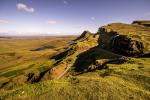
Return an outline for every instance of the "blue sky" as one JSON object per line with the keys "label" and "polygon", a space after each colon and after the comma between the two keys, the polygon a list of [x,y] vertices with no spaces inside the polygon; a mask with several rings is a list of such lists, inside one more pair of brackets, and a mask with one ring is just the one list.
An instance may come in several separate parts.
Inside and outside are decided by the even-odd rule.
{"label": "blue sky", "polygon": [[105,25],[109,23],[115,22],[119,22],[130,23],[135,20],[150,20],[150,0],[0,0],[0,35],[48,35],[46,34],[53,35],[72,35],[81,34],[83,30],[88,30],[92,32],[96,32],[100,26]]}

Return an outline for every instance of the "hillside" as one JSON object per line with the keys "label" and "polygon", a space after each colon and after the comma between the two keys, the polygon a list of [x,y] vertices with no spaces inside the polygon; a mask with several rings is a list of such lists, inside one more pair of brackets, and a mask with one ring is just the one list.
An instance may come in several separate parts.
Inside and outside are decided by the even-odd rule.
{"label": "hillside", "polygon": [[132,24],[142,25],[148,27],[150,27],[150,21],[144,20],[140,20],[142,21],[134,21]]}
{"label": "hillside", "polygon": [[41,100],[49,98],[55,100],[61,99],[66,100],[102,100],[100,99],[109,100],[150,100],[150,32],[149,21],[135,21],[131,24],[117,23],[112,23],[105,26],[100,27],[97,33],[92,33],[88,31],[84,31],[79,37],[75,39],[57,53],[49,58],[49,67],[45,69],[42,67],[40,71],[32,71],[21,74],[11,79],[3,76],[3,81],[0,92],[1,98],[20,99],[41,99]]}

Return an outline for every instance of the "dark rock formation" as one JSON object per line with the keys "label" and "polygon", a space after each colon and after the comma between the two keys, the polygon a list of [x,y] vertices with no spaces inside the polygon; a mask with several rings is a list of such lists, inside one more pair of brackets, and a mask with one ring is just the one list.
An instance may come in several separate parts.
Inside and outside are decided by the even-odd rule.
{"label": "dark rock formation", "polygon": [[146,21],[142,20],[144,21],[133,21],[132,24],[141,25],[148,27],[150,27],[150,21]]}
{"label": "dark rock formation", "polygon": [[116,52],[126,55],[131,56],[136,56],[137,54],[137,56],[143,53],[144,46],[143,43],[135,40],[131,40],[133,39],[126,37],[128,36],[123,35],[119,35],[114,37],[113,38],[110,43],[110,45],[113,51]]}
{"label": "dark rock formation", "polygon": [[[116,53],[127,56],[138,56],[146,54],[150,52],[150,41],[149,37],[150,29],[149,27],[143,27],[143,25],[135,24],[136,23],[140,23],[140,21],[136,21],[132,23],[134,24],[130,24],[116,23],[110,24],[106,26],[100,27],[98,31],[98,34],[100,34],[99,43],[100,47],[101,47],[106,50],[110,51],[111,50]],[[147,21],[145,22],[143,20],[142,24],[144,23],[148,23]]]}

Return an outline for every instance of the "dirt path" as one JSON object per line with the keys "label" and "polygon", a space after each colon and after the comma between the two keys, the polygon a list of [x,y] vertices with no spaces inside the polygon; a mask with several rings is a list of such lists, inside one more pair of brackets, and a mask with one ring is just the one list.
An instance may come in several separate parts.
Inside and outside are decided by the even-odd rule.
{"label": "dirt path", "polygon": [[66,74],[70,68],[71,68],[72,64],[68,64],[68,65],[64,72],[57,77],[57,79],[59,79],[63,76],[65,75],[63,74]]}

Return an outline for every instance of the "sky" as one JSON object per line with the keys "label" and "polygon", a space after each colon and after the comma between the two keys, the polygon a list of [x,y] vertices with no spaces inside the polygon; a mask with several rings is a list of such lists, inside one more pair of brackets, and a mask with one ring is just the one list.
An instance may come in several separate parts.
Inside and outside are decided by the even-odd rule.
{"label": "sky", "polygon": [[97,32],[98,28],[109,23],[118,22],[126,23],[130,23],[135,20],[150,20],[150,0],[0,0],[0,35],[76,35],[81,34],[84,30],[88,30],[92,32]]}

